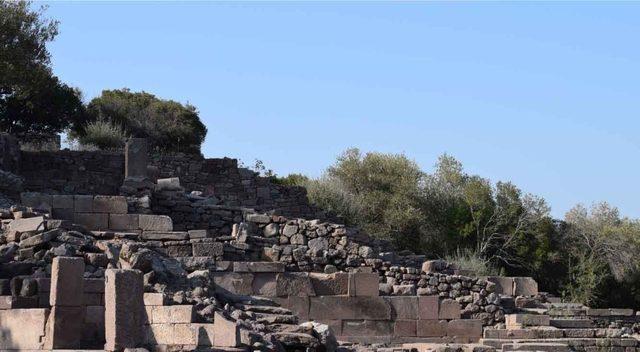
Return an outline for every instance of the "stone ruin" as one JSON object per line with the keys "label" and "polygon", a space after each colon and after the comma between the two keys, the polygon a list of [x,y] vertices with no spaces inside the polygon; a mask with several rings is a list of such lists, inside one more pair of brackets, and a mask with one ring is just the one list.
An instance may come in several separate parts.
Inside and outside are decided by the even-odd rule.
{"label": "stone ruin", "polygon": [[[581,304],[561,302],[557,297],[539,291],[535,280],[525,277],[478,277],[445,262],[406,252],[397,252],[385,241],[374,240],[356,228],[346,227],[308,205],[301,189],[273,185],[226,159],[191,159],[180,156],[149,156],[143,140],[131,140],[124,154],[85,152],[27,152],[3,156],[10,164],[0,166],[24,180],[25,190],[13,207],[0,210],[3,231],[0,237],[0,351],[85,350],[124,351],[443,351],[638,351],[638,315],[631,309],[592,309]],[[40,175],[28,162],[36,160],[42,169]]]}

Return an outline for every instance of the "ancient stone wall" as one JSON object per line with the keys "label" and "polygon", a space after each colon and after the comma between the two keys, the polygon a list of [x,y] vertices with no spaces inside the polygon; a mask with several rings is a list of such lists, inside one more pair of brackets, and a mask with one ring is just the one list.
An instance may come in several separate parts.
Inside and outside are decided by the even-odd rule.
{"label": "ancient stone wall", "polygon": [[6,171],[14,173],[18,171],[19,166],[20,162],[20,149],[17,138],[5,133],[0,133],[0,169]]}
{"label": "ancient stone wall", "polygon": [[118,193],[124,179],[124,154],[99,151],[74,151],[64,150],[55,152],[31,152],[25,151],[21,152],[21,159],[19,173],[25,179],[24,188],[29,191],[42,192],[57,194],[96,194],[113,195]]}

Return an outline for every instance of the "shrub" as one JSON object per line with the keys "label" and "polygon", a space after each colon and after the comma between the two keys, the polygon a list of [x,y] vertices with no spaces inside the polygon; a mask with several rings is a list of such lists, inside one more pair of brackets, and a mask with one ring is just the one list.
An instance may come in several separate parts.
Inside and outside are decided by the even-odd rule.
{"label": "shrub", "polygon": [[95,147],[102,150],[121,150],[125,145],[127,138],[126,134],[120,127],[116,126],[109,122],[102,120],[98,120],[88,124],[85,129],[85,134],[78,138],[81,149],[87,150]]}

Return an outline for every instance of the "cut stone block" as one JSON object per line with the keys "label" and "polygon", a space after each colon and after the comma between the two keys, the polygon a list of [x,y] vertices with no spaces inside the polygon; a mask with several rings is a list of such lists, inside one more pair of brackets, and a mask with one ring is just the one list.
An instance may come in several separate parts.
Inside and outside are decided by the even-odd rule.
{"label": "cut stone block", "polygon": [[109,229],[119,231],[134,231],[139,229],[139,220],[138,222],[139,214],[109,214]]}
{"label": "cut stone block", "polygon": [[76,212],[74,216],[74,222],[85,227],[89,230],[107,230],[109,226],[109,214],[103,213],[82,213]]}
{"label": "cut stone block", "polygon": [[85,317],[85,323],[89,323],[100,324],[104,326],[104,316],[105,311],[104,306],[86,306]]}
{"label": "cut stone block", "polygon": [[417,337],[441,337],[447,335],[447,329],[448,325],[446,321],[432,320],[417,320]]}
{"label": "cut stone block", "polygon": [[189,230],[188,232],[190,240],[191,239],[198,239],[209,238],[211,237],[207,230]]}
{"label": "cut stone block", "polygon": [[216,286],[215,289],[220,292],[244,295],[249,295],[253,294],[253,289],[252,285],[253,279],[253,274],[248,273],[218,272],[213,274],[213,279]]}
{"label": "cut stone block", "polygon": [[9,310],[0,310],[0,350],[42,350],[42,340],[45,335],[45,328],[49,313],[49,309],[13,309]]}
{"label": "cut stone block", "polygon": [[197,340],[195,328],[190,324],[179,324],[163,323],[161,324],[155,324],[145,325],[143,328],[143,336],[144,334],[143,343],[150,345],[189,345],[194,346],[197,344]]}
{"label": "cut stone block", "polygon": [[74,207],[74,196],[72,195],[52,195],[52,208],[57,209],[73,209]]}
{"label": "cut stone block", "polygon": [[586,315],[591,316],[633,316],[634,314],[633,309],[611,308],[606,308],[600,309],[588,308],[586,314]]}
{"label": "cut stone block", "polygon": [[395,320],[394,325],[394,331],[393,335],[396,337],[413,337],[417,336],[417,320]]}
{"label": "cut stone block", "polygon": [[75,195],[74,198],[74,208],[75,212],[88,213],[93,212],[93,196],[89,195]]}
{"label": "cut stone block", "polygon": [[85,310],[85,306],[53,306],[48,318],[44,347],[46,349],[72,349],[81,347],[82,332],[83,328]]}
{"label": "cut stone block", "polygon": [[240,346],[240,329],[237,323],[226,317],[218,312],[214,312],[214,346],[221,347],[236,347]]}
{"label": "cut stone block", "polygon": [[379,275],[376,273],[371,273],[357,272],[355,273],[350,273],[349,282],[349,296],[379,296]]}
{"label": "cut stone block", "polygon": [[519,329],[530,326],[550,326],[550,316],[546,315],[528,314],[508,314],[504,316],[507,329]]}
{"label": "cut stone block", "polygon": [[310,297],[300,297],[292,296],[290,297],[277,297],[271,298],[275,301],[282,307],[290,310],[298,317],[300,321],[308,321],[310,318],[309,314],[310,304]]}
{"label": "cut stone block", "polygon": [[438,319],[450,320],[455,319],[460,319],[461,315],[461,310],[460,305],[457,301],[450,299],[446,299],[439,302],[439,306]]}
{"label": "cut stone block", "polygon": [[44,230],[45,226],[44,217],[42,216],[36,216],[38,217],[26,218],[12,220],[9,226],[10,231],[13,231],[21,233],[32,231],[33,232],[40,230]]}
{"label": "cut stone block", "polygon": [[270,297],[277,297],[277,286],[276,273],[255,273],[253,279],[252,286],[253,294],[261,296]]}
{"label": "cut stone block", "polygon": [[382,298],[384,298],[390,305],[392,309],[392,319],[397,320],[415,320],[419,318],[418,297],[398,296],[399,297],[390,296],[386,296]]}
{"label": "cut stone block", "polygon": [[20,194],[21,198],[21,205],[28,207],[38,207],[43,204],[50,206],[53,204],[51,195],[35,192],[24,192]]}
{"label": "cut stone block", "polygon": [[188,232],[145,232],[140,235],[141,240],[152,241],[179,241],[188,239]]}
{"label": "cut stone block", "polygon": [[147,318],[150,318],[149,323],[155,324],[166,323],[170,323],[174,324],[181,323],[191,323],[195,317],[194,305],[173,305],[171,306],[153,306],[149,307],[153,316]]}
{"label": "cut stone block", "polygon": [[491,276],[486,278],[487,281],[495,284],[495,294],[502,294],[512,296],[514,295],[514,283],[513,278],[509,277]]}
{"label": "cut stone block", "polygon": [[285,271],[284,263],[280,262],[234,262],[233,267],[233,272],[250,272],[259,273],[263,272],[268,273],[281,273]]}
{"label": "cut stone block", "polygon": [[348,273],[340,273],[327,274],[317,273],[309,273],[309,277],[311,280],[316,295],[321,296],[348,295],[349,275]]}
{"label": "cut stone block", "polygon": [[529,277],[513,277],[514,287],[514,296],[534,296],[538,294],[538,284],[533,278]]}
{"label": "cut stone block", "polygon": [[337,296],[320,296],[318,297],[310,297],[310,309],[309,318],[322,321],[327,320],[338,320],[349,319],[354,320],[359,319],[382,320],[387,320],[391,319],[391,307],[382,297],[369,297],[363,296],[359,297]]}
{"label": "cut stone block", "polygon": [[112,351],[138,347],[143,341],[142,330],[141,328],[144,321],[143,312],[144,307],[143,294],[143,279],[141,271],[131,270],[107,269],[105,273],[105,340],[106,338],[105,350]]}
{"label": "cut stone block", "polygon": [[418,317],[419,319],[428,320],[437,320],[439,317],[439,296],[418,296],[418,309],[419,307]]}
{"label": "cut stone block", "polygon": [[342,327],[342,336],[385,336],[392,335],[394,330],[394,322],[385,320],[343,320]]}
{"label": "cut stone block", "polygon": [[167,178],[157,179],[156,184],[156,188],[155,186],[156,191],[178,191],[182,189],[179,178],[177,177],[173,177],[171,178]]}
{"label": "cut stone block", "polygon": [[110,196],[98,195],[94,196],[93,203],[93,208],[92,212],[99,213],[105,213],[126,214],[128,210],[128,205],[125,196]]}
{"label": "cut stone block", "polygon": [[38,246],[49,242],[57,238],[60,233],[59,229],[52,230],[37,234],[27,238],[23,240],[19,243],[20,248],[26,248]]}
{"label": "cut stone block", "polygon": [[447,336],[464,337],[468,337],[472,339],[477,339],[482,337],[483,328],[482,327],[482,320],[476,319],[463,319],[459,320],[452,320],[448,322],[447,331]]}
{"label": "cut stone block", "polygon": [[143,296],[144,305],[147,306],[163,306],[165,302],[164,295],[163,293],[147,293],[145,292]]}
{"label": "cut stone block", "polygon": [[142,138],[130,138],[125,145],[125,178],[134,177],[139,178],[143,178],[147,177],[148,153],[148,144],[146,139]]}
{"label": "cut stone block", "polygon": [[302,272],[286,272],[284,273],[279,273],[276,278],[276,286],[277,296],[283,297],[284,296],[314,296],[316,295],[308,273]]}
{"label": "cut stone block", "polygon": [[182,244],[178,245],[172,245],[166,246],[164,247],[167,255],[168,255],[172,257],[190,257],[193,255],[192,252],[192,248],[191,244]]}
{"label": "cut stone block", "polygon": [[167,216],[163,215],[155,215],[139,214],[139,225],[141,230],[146,231],[151,231],[166,232],[173,231],[173,224],[171,218]]}
{"label": "cut stone block", "polygon": [[224,244],[220,242],[205,242],[201,243],[192,243],[193,249],[193,257],[218,257],[224,255]]}
{"label": "cut stone block", "polygon": [[53,259],[52,268],[50,294],[50,306],[83,306],[84,282],[83,278],[85,266],[83,258],[75,257],[56,257]]}

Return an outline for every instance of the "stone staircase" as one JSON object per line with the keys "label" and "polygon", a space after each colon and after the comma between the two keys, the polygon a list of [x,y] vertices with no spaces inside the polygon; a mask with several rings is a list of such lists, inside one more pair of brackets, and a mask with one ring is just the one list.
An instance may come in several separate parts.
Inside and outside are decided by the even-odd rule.
{"label": "stone staircase", "polygon": [[[506,326],[502,328],[489,328],[485,329],[480,343],[494,348],[498,351],[537,351],[554,352],[577,351],[638,351],[639,341],[636,337],[630,335],[633,331],[619,322],[634,321],[633,310],[607,309],[591,309],[579,304],[552,303],[545,304],[546,308],[530,308],[520,309],[513,313],[506,315]],[[606,327],[601,325],[610,322]],[[615,321],[619,324],[609,324]]]}

